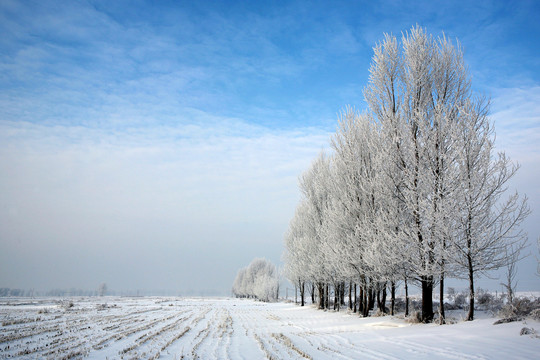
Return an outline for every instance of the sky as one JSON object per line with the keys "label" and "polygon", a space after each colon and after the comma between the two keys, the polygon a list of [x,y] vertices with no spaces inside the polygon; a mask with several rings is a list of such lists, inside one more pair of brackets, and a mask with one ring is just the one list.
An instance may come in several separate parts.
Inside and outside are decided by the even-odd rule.
{"label": "sky", "polygon": [[[528,196],[532,213],[522,226],[529,235],[528,257],[518,264],[518,290],[540,290],[540,277],[536,276],[536,240],[540,235],[540,26],[540,4],[536,1],[317,1],[313,2],[293,1],[4,1],[0,1],[0,270],[0,287],[46,290],[54,288],[96,289],[104,281],[110,290],[168,291],[179,294],[228,294],[237,271],[259,256],[280,264],[283,251],[283,237],[300,197],[298,178],[320,151],[329,148],[329,137],[336,128],[338,112],[348,105],[365,110],[362,92],[367,83],[374,45],[388,32],[399,36],[418,23],[434,36],[445,35],[462,43],[474,90],[491,97],[491,116],[495,124],[497,150],[505,152],[522,166],[508,188]],[[479,284],[497,291],[501,278]]]}

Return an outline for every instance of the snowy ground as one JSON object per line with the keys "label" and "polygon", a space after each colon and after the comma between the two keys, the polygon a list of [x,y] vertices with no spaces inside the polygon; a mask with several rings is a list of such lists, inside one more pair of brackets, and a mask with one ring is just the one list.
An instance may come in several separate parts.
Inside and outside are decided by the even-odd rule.
{"label": "snowy ground", "polygon": [[444,326],[417,324],[412,326],[396,316],[362,318],[346,312],[326,312],[284,303],[268,304],[247,300],[225,299],[135,298],[106,298],[73,298],[68,300],[42,299],[0,299],[0,358],[20,357],[37,358],[79,358],[83,356],[92,359],[120,358],[213,359],[295,359],[299,358],[316,359],[433,359],[538,359],[540,352],[540,338],[533,335],[520,336],[520,330],[524,327],[540,330],[540,323],[529,320],[492,326],[494,319],[490,318]]}

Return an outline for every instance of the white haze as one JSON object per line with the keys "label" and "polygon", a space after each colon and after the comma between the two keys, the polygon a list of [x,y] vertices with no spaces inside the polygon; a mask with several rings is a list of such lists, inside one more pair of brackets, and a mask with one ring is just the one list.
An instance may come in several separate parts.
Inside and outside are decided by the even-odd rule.
{"label": "white haze", "polygon": [[30,289],[71,288],[95,289],[102,281],[114,290],[167,290],[180,293],[228,293],[237,269],[259,255],[279,263],[282,249],[282,237],[298,199],[297,176],[327,142],[328,134],[320,129],[274,130],[248,125],[233,119],[219,119],[203,126],[197,124],[146,128],[132,128],[104,130],[81,127],[46,126],[27,123],[3,123],[1,128],[0,167],[8,176],[0,176],[0,193],[2,197],[0,212],[0,280],[4,286]]}

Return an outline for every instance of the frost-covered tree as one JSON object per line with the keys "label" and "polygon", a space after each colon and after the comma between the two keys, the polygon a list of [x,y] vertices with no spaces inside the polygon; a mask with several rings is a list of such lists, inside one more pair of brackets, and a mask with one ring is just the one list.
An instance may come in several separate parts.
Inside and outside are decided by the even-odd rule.
{"label": "frost-covered tree", "polygon": [[504,153],[494,154],[494,138],[493,127],[488,117],[489,103],[482,99],[472,99],[461,109],[467,119],[461,123],[461,157],[459,163],[461,190],[457,193],[461,208],[455,240],[456,241],[454,261],[463,268],[469,281],[469,307],[468,320],[474,320],[474,302],[475,298],[474,283],[475,276],[509,265],[517,261],[519,252],[523,248],[527,235],[518,227],[529,213],[526,197],[520,198],[516,192],[503,200],[508,182],[518,170],[518,166],[510,161]]}
{"label": "frost-covered tree", "polygon": [[330,247],[323,231],[325,223],[328,219],[327,215],[330,204],[330,191],[331,183],[330,158],[322,152],[314,161],[309,169],[303,173],[300,179],[300,187],[305,204],[304,221],[306,232],[306,236],[309,241],[307,250],[310,255],[308,267],[309,277],[317,286],[320,302],[319,307],[327,307],[328,291],[327,283],[332,282],[333,268],[327,257],[328,255],[327,251]]}
{"label": "frost-covered tree", "polygon": [[368,111],[381,125],[381,131],[388,161],[386,172],[398,203],[400,226],[405,235],[404,239],[410,242],[409,263],[422,289],[422,319],[429,322],[433,318],[432,293],[435,280],[444,280],[444,269],[447,256],[446,251],[455,203],[450,195],[456,187],[455,161],[456,157],[455,137],[459,114],[457,110],[467,96],[468,84],[460,51],[455,49],[445,37],[436,40],[417,27],[402,36],[400,45],[394,36],[388,35],[375,49],[369,83],[364,93],[369,106]]}
{"label": "frost-covered tree", "polygon": [[308,215],[309,207],[306,201],[301,201],[297,208],[294,216],[290,223],[289,228],[285,236],[285,244],[284,261],[285,265],[284,272],[285,276],[300,290],[301,306],[305,305],[305,296],[306,282],[309,283],[312,279],[309,269],[313,266],[310,259],[313,257],[311,248],[311,244],[309,236],[313,236]]}
{"label": "frost-covered tree", "polygon": [[[345,283],[360,285],[360,305],[362,314],[367,315],[374,302],[375,291],[380,310],[384,311],[386,287],[394,288],[397,281],[404,280],[406,292],[409,280],[416,281],[422,291],[422,321],[433,321],[433,288],[438,283],[442,300],[445,277],[468,277],[470,284],[470,320],[474,310],[474,278],[480,274],[515,262],[516,254],[526,238],[518,227],[529,212],[525,199],[515,194],[503,201],[507,182],[518,169],[503,154],[494,155],[492,126],[487,116],[489,103],[471,92],[470,80],[459,44],[455,45],[444,36],[435,39],[419,27],[414,27],[399,40],[390,34],[375,47],[369,82],[364,92],[368,108],[362,115],[348,107],[341,115],[332,142],[333,155],[319,156],[301,178],[300,185],[303,196],[286,237],[286,267],[288,276],[300,285],[309,280],[319,288],[320,307],[328,300],[329,284],[333,286],[335,295],[343,293]],[[444,306],[439,305],[439,321],[444,324]]]}
{"label": "frost-covered tree", "polygon": [[98,291],[98,296],[102,296],[106,295],[108,289],[106,283],[101,283],[98,288],[97,293]]}
{"label": "frost-covered tree", "polygon": [[[338,255],[335,260],[346,280],[353,280],[360,284],[360,305],[362,314],[367,315],[368,308],[365,295],[371,290],[376,282],[382,279],[384,270],[382,265],[389,265],[385,260],[375,259],[366,256],[366,252],[372,246],[376,246],[381,240],[380,218],[383,214],[381,204],[380,179],[378,175],[379,148],[378,133],[373,121],[366,116],[359,114],[351,108],[346,108],[339,118],[336,134],[331,138],[332,147],[335,153],[334,162],[334,170],[332,193],[332,211],[327,223],[331,225],[328,229],[334,236]],[[331,237],[331,233],[326,236]]]}
{"label": "frost-covered tree", "polygon": [[279,274],[276,266],[266,259],[260,258],[256,258],[250,263],[248,267],[239,270],[233,284],[233,294],[238,297],[250,297],[258,299],[262,301],[274,301],[278,299],[279,285]]}
{"label": "frost-covered tree", "polygon": [[248,293],[247,289],[243,288],[246,284],[244,282],[244,277],[246,276],[247,268],[243,268],[238,271],[236,278],[235,276],[235,278],[232,289],[233,294],[238,297],[245,297],[249,296]]}

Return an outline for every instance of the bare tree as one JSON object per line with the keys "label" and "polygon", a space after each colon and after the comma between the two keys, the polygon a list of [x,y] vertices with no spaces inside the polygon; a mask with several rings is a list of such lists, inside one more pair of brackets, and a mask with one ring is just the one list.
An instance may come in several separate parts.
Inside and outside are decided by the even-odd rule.
{"label": "bare tree", "polygon": [[521,249],[514,249],[513,246],[508,246],[510,247],[506,249],[505,254],[508,260],[505,273],[505,282],[500,284],[506,289],[508,300],[508,304],[513,304],[515,290],[517,286],[516,276],[517,270],[516,264],[519,258],[519,253]]}

